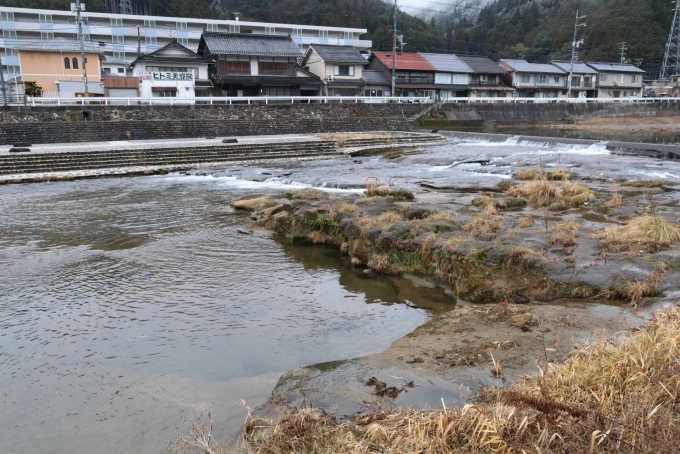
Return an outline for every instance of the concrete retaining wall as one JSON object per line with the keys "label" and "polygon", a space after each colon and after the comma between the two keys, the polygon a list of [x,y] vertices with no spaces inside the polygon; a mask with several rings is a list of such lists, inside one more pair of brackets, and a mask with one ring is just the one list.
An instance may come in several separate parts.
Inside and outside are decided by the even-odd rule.
{"label": "concrete retaining wall", "polygon": [[680,116],[680,103],[652,102],[653,103],[635,104],[625,103],[603,104],[592,103],[578,104],[555,103],[549,104],[444,104],[441,109],[449,120],[471,122],[519,122],[526,123],[560,121],[579,120],[591,118],[644,117],[657,116]]}
{"label": "concrete retaining wall", "polygon": [[411,125],[405,118],[387,117],[346,117],[344,118],[317,118],[313,119],[295,118],[250,119],[246,120],[142,120],[121,121],[53,122],[23,122],[2,124],[0,130],[0,144],[11,144],[19,142],[27,142],[35,144],[135,140],[152,140],[157,139],[263,135],[286,134],[299,134],[333,132],[388,131],[411,131]]}

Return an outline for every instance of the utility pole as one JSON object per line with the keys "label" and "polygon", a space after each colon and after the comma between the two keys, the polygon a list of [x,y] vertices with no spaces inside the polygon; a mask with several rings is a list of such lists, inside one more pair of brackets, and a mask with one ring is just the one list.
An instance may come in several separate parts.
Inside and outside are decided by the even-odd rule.
{"label": "utility pole", "polygon": [[586,23],[580,21],[588,16],[580,16],[577,9],[575,23],[574,34],[572,44],[572,53],[571,57],[570,70],[568,80],[568,90],[567,97],[571,99],[572,91],[572,85],[574,65],[575,60],[578,56],[577,49],[583,40],[577,42],[577,32],[580,27],[585,27]]}
{"label": "utility pole", "polygon": [[3,106],[7,107],[7,96],[6,92],[7,90],[4,77],[4,71],[1,64],[0,65],[0,90],[2,91],[3,105]]}
{"label": "utility pole", "polygon": [[627,52],[626,42],[623,42],[618,44],[622,45],[621,46],[621,64],[625,64],[626,62],[626,50]]}
{"label": "utility pole", "polygon": [[667,44],[661,69],[660,80],[670,80],[671,76],[678,74],[680,74],[680,0],[677,0],[674,12],[674,16]]}
{"label": "utility pole", "polygon": [[82,25],[83,19],[80,12],[85,10],[85,4],[81,4],[80,0],[76,0],[71,6],[72,11],[75,9],[77,15],[76,19],[78,26],[78,40],[80,45],[81,57],[81,61],[83,74],[84,92],[84,97],[89,97],[89,92],[88,87],[86,67],[84,44]]}
{"label": "utility pole", "polygon": [[397,33],[397,0],[394,0],[393,27],[393,35],[392,58],[392,78],[391,91],[393,98],[396,94],[396,65]]}

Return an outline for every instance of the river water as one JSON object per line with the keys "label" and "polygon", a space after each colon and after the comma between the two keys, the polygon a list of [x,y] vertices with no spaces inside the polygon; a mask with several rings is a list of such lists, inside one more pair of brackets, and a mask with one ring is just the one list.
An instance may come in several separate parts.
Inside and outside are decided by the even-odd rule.
{"label": "river water", "polygon": [[[643,158],[611,156],[602,146],[547,148],[537,145],[509,142],[500,144],[468,143],[429,146],[397,162],[374,156],[313,161],[234,166],[220,169],[211,175],[173,175],[0,186],[0,453],[159,452],[200,413],[211,412],[224,433],[233,435],[247,415],[241,399],[251,408],[264,403],[282,373],[310,364],[347,359],[382,350],[424,322],[434,311],[447,309],[448,299],[441,289],[424,288],[404,292],[398,280],[371,277],[339,260],[337,252],[327,248],[292,245],[265,235],[238,233],[250,220],[228,208],[231,200],[312,185],[334,191],[357,191],[370,178],[420,191],[433,191],[432,186],[489,186],[509,177],[518,166],[534,163],[539,155],[546,164],[572,165],[595,178],[607,172],[607,178],[665,178],[680,182],[680,164]],[[488,162],[459,164],[466,159],[488,157]]]}

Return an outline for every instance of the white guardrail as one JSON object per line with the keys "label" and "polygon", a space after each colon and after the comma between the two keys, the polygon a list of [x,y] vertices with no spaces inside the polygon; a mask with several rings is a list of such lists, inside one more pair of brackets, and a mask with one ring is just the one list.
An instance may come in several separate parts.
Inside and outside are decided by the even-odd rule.
{"label": "white guardrail", "polygon": [[[82,97],[65,98],[61,97],[27,97],[26,105],[35,106],[104,105],[127,105],[131,106],[148,105],[174,106],[189,105],[217,105],[248,104],[333,103],[356,103],[377,104],[400,103],[417,103],[428,104],[434,101],[428,97],[365,97],[361,96],[345,97],[323,96],[290,96],[286,97],[208,97],[186,98],[169,98],[153,97],[149,98],[93,97],[86,98]],[[510,97],[502,98],[490,97],[486,98],[478,97],[461,97],[438,100],[440,104],[550,104],[580,104],[597,103],[601,104],[622,103],[651,103],[655,102],[670,103],[680,102],[680,98],[663,97],[613,98],[526,98]]]}
{"label": "white guardrail", "polygon": [[357,96],[349,97],[317,96],[288,96],[286,97],[202,97],[190,98],[154,97],[148,98],[132,97],[128,98],[112,97],[77,97],[73,98],[51,97],[32,97],[27,99],[27,105],[34,106],[100,105],[127,105],[131,106],[148,105],[174,106],[179,105],[220,105],[243,104],[254,104],[327,103],[362,103],[375,104],[398,103],[429,103],[433,101],[428,97],[369,97]]}

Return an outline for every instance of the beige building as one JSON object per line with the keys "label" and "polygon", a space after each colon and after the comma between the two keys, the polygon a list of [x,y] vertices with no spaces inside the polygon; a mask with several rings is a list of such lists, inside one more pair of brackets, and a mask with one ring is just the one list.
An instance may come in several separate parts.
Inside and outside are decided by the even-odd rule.
{"label": "beige building", "polygon": [[[84,88],[82,83],[74,85],[74,82],[83,81],[83,64],[78,43],[74,40],[53,40],[49,41],[22,45],[18,50],[19,60],[23,82],[34,82],[42,88],[44,96],[78,97],[83,95]],[[103,95],[101,67],[101,61],[103,54],[92,45],[88,43],[85,53],[87,75],[88,79],[88,90],[91,95]],[[63,90],[68,84],[68,90]]]}
{"label": "beige building", "polygon": [[313,74],[318,77],[324,82],[323,95],[334,96],[354,96],[361,95],[364,84],[363,73],[364,67],[368,65],[368,59],[352,46],[333,46],[312,44],[305,53],[301,66],[305,67]]}

